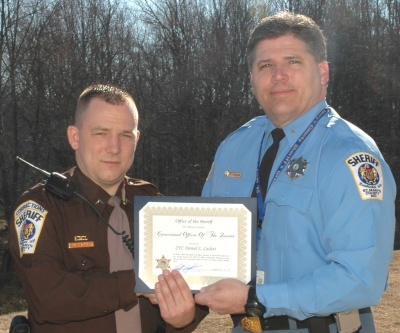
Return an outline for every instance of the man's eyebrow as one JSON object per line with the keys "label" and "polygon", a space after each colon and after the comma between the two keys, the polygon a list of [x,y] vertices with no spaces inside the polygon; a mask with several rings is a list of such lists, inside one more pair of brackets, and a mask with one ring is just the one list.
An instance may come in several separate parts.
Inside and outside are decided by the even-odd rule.
{"label": "man's eyebrow", "polygon": [[[282,59],[288,60],[297,59],[301,59],[304,57],[297,55],[287,55],[282,57],[284,58]],[[261,59],[255,64],[259,64],[272,62],[274,61],[273,58],[264,58],[266,59]]]}
{"label": "man's eyebrow", "polygon": [[[97,125],[95,126],[90,130],[93,131],[110,131],[111,129],[105,126],[101,125]],[[132,133],[134,130],[134,128],[130,129],[123,129],[119,132],[122,133]]]}
{"label": "man's eyebrow", "polygon": [[122,133],[127,133],[132,134],[133,133],[133,129],[131,130],[123,130]]}
{"label": "man's eyebrow", "polygon": [[262,59],[256,62],[255,65],[262,65],[262,64],[271,62],[271,59],[267,58],[269,59]]}
{"label": "man's eyebrow", "polygon": [[90,130],[94,131],[99,130],[103,131],[107,131],[109,129],[103,126],[99,125],[94,127]]}
{"label": "man's eyebrow", "polygon": [[290,56],[285,56],[284,59],[289,59],[287,60],[296,59],[303,59],[303,57],[298,55],[288,55]]}

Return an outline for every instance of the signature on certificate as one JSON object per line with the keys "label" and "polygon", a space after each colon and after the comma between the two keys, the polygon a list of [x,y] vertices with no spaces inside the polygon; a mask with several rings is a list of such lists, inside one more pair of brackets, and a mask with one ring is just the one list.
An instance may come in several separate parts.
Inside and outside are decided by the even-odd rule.
{"label": "signature on certificate", "polygon": [[194,271],[198,268],[203,266],[199,264],[188,265],[184,264],[181,264],[176,267],[173,269],[179,270],[177,271],[184,272]]}

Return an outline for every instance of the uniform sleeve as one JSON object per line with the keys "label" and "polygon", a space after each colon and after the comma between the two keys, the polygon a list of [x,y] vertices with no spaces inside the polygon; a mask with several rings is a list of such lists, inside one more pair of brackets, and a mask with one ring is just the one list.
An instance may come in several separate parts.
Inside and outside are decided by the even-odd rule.
{"label": "uniform sleeve", "polygon": [[212,193],[214,185],[215,177],[215,169],[214,167],[219,165],[218,161],[222,150],[223,150],[224,144],[226,141],[225,139],[220,145],[217,150],[215,154],[214,159],[207,177],[206,182],[205,182],[203,187],[201,196],[204,197],[209,197],[214,196]]}
{"label": "uniform sleeve", "polygon": [[255,181],[259,149],[259,145],[252,143],[261,141],[264,131],[260,130],[259,126],[252,131],[242,128],[228,136],[220,145],[216,152],[212,166],[202,190],[202,197],[228,197],[232,196],[241,197],[247,197],[251,196]]}
{"label": "uniform sleeve", "polygon": [[188,333],[193,332],[202,320],[208,315],[209,311],[207,307],[196,304],[195,313],[195,318],[193,322],[187,326],[179,329],[177,329],[167,324],[167,328],[166,333]]}
{"label": "uniform sleeve", "polygon": [[389,168],[382,159],[377,159],[381,167],[369,169],[371,183],[377,177],[381,177],[378,186],[368,185],[368,180],[364,182],[359,168],[352,171],[349,163],[341,159],[336,165],[330,164],[331,169],[320,169],[319,179],[320,183],[319,193],[321,214],[319,223],[323,223],[323,231],[319,240],[325,252],[325,264],[309,273],[281,283],[274,283],[257,286],[257,293],[262,303],[267,304],[268,314],[284,314],[302,319],[315,315],[328,315],[332,313],[367,307],[378,303],[387,284],[388,273],[393,251],[395,220],[395,209],[394,204],[396,192],[395,182]]}
{"label": "uniform sleeve", "polygon": [[[20,199],[10,225],[10,248],[15,267],[20,279],[31,312],[38,323],[49,323],[60,324],[73,321],[79,321],[102,316],[119,309],[130,310],[137,302],[137,298],[134,292],[135,278],[133,270],[129,270],[110,273],[103,267],[97,267],[89,254],[86,259],[82,254],[81,269],[72,270],[67,267],[71,258],[66,255],[62,232],[60,216],[50,211],[50,207],[54,208],[53,199],[37,192],[32,194],[26,194]],[[101,253],[98,255],[107,255],[107,253]],[[61,211],[66,208],[58,207]]]}
{"label": "uniform sleeve", "polygon": [[[139,297],[142,328],[142,332],[156,332],[158,325],[162,324],[162,319],[160,313],[159,307],[150,303],[148,299],[144,297]],[[188,333],[193,332],[202,320],[206,317],[209,311],[207,307],[201,306],[196,304],[195,318],[193,322],[187,326],[179,329],[177,329],[166,323],[166,333]]]}

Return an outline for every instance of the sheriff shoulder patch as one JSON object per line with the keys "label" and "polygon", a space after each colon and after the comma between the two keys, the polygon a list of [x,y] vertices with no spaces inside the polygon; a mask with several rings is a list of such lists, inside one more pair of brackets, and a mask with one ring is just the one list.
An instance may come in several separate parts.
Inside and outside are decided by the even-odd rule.
{"label": "sheriff shoulder patch", "polygon": [[384,182],[381,163],[376,157],[369,153],[364,152],[360,152],[350,156],[345,160],[352,174],[361,197],[361,199],[366,200],[374,199],[377,200],[383,200]]}
{"label": "sheriff shoulder patch", "polygon": [[20,258],[25,254],[33,254],[35,250],[47,213],[47,210],[37,203],[31,200],[25,202],[18,206],[14,213],[14,219],[15,227],[19,240],[20,254]]}

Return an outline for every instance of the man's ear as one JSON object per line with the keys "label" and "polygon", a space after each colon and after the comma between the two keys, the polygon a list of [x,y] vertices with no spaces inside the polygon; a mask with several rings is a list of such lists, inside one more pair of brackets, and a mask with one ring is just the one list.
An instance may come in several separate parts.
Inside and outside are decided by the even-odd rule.
{"label": "man's ear", "polygon": [[140,132],[138,129],[137,132],[136,145],[138,143],[140,136]]}
{"label": "man's ear", "polygon": [[322,61],[319,65],[319,69],[321,81],[321,85],[326,86],[328,85],[329,79],[329,65],[327,61]]}
{"label": "man's ear", "polygon": [[73,150],[77,150],[79,147],[79,131],[77,127],[75,126],[69,126],[67,130],[67,134],[69,143],[71,147]]}

